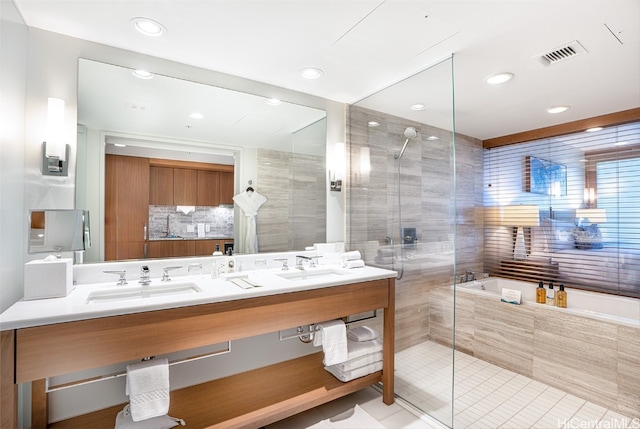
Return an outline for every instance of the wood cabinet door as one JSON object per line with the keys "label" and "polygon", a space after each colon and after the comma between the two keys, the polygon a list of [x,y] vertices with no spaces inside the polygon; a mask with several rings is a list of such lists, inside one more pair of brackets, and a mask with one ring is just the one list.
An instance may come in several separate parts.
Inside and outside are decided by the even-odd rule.
{"label": "wood cabinet door", "polygon": [[174,168],[150,166],[149,191],[149,204],[154,205],[174,205]]}
{"label": "wood cabinet door", "polygon": [[173,243],[170,241],[150,241],[148,249],[148,258],[164,258],[173,256]]}
{"label": "wood cabinet door", "polygon": [[197,192],[196,205],[201,206],[218,206],[220,203],[220,194],[219,190],[220,186],[220,172],[216,171],[202,170],[198,170],[197,175]]}
{"label": "wood cabinet door", "polygon": [[145,158],[114,155],[105,155],[105,260],[140,258],[145,258],[144,250],[145,244],[144,226],[149,222],[149,160]]}
{"label": "wood cabinet door", "polygon": [[172,256],[176,257],[189,256],[195,256],[195,240],[177,240],[172,242],[173,246],[173,252]]}
{"label": "wood cabinet door", "polygon": [[174,178],[173,201],[173,205],[180,205],[195,206],[197,197],[197,170],[174,168]]}
{"label": "wood cabinet door", "polygon": [[219,185],[220,193],[220,204],[233,204],[234,188],[234,172],[220,172],[220,187]]}
{"label": "wood cabinet door", "polygon": [[220,245],[221,252],[223,248],[221,240],[197,240],[195,243],[195,256],[211,256],[215,250],[216,242]]}

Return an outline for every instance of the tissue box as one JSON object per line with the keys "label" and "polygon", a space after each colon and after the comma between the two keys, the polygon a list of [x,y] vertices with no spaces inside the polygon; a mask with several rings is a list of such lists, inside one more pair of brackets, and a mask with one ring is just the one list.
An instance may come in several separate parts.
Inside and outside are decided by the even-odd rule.
{"label": "tissue box", "polygon": [[73,262],[71,258],[64,258],[52,260],[35,260],[26,263],[24,269],[24,300],[30,300],[46,298],[65,297],[74,289],[73,280]]}

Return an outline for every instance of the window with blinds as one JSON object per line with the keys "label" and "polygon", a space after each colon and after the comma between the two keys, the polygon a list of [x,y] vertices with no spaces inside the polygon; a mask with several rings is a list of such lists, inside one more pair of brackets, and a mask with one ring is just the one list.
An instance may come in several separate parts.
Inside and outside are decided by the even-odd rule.
{"label": "window with blinds", "polygon": [[529,281],[563,283],[567,286],[640,298],[640,123],[636,122],[597,130],[488,149],[484,150],[484,208],[485,270],[495,275]]}

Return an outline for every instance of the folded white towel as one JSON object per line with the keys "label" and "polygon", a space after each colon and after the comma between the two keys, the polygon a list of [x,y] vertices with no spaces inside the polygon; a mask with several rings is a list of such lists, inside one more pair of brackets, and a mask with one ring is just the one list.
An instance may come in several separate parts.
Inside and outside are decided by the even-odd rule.
{"label": "folded white towel", "polygon": [[341,258],[346,261],[351,260],[355,260],[362,259],[362,257],[359,251],[355,249],[355,251],[346,252],[341,255]]}
{"label": "folded white towel", "polygon": [[374,363],[348,371],[341,371],[334,366],[326,366],[325,369],[341,381],[345,382],[350,381],[357,378],[362,377],[377,371],[382,370],[383,366],[383,361],[379,361]]}
{"label": "folded white towel", "polygon": [[360,259],[356,260],[343,260],[343,267],[348,269],[365,267],[365,265],[364,261]]}
{"label": "folded white towel", "polygon": [[383,352],[376,352],[357,357],[338,364],[333,365],[336,369],[343,372],[347,371],[351,371],[364,366],[383,360]]}
{"label": "folded white towel", "polygon": [[381,352],[383,349],[383,342],[380,338],[376,338],[376,339],[368,341],[364,341],[358,342],[359,341],[348,340],[347,344],[348,352],[348,360],[354,359],[358,357],[377,352]]}
{"label": "folded white towel", "polygon": [[320,323],[316,325],[316,331],[314,337],[314,346],[318,346],[322,345],[325,365],[331,365],[346,361],[348,358],[346,327],[343,320],[339,319]]}
{"label": "folded white towel", "polygon": [[387,248],[381,248],[377,250],[377,255],[383,257],[392,257],[394,254],[394,249],[389,247]]}
{"label": "folded white towel", "polygon": [[352,340],[361,342],[364,341],[369,341],[378,338],[378,332],[374,329],[367,326],[363,326],[359,327],[353,328],[347,331],[347,337]]}
{"label": "folded white towel", "polygon": [[127,365],[126,387],[125,390],[130,399],[131,411],[132,420],[136,422],[150,418],[164,415],[168,413],[170,402],[169,393],[170,393],[168,359],[164,358],[158,358],[134,364]]}

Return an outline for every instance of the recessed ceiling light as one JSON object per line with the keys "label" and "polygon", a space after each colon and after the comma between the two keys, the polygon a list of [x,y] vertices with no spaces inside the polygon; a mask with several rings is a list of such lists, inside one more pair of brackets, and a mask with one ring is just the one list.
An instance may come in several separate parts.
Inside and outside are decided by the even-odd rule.
{"label": "recessed ceiling light", "polygon": [[316,79],[320,77],[323,73],[323,71],[317,68],[305,68],[300,70],[300,74],[303,78],[310,79]]}
{"label": "recessed ceiling light", "polygon": [[595,132],[599,131],[603,129],[602,127],[591,127],[593,128],[589,128],[584,131],[588,132]]}
{"label": "recessed ceiling light", "polygon": [[571,107],[569,106],[554,106],[546,109],[547,113],[554,114],[561,113],[566,111]]}
{"label": "recessed ceiling light", "polygon": [[369,121],[368,124],[369,127],[377,127],[381,124],[379,122],[375,121]]}
{"label": "recessed ceiling light", "polygon": [[204,117],[201,113],[195,112],[189,115],[189,117],[193,119],[203,119]]}
{"label": "recessed ceiling light", "polygon": [[112,144],[116,147],[118,147],[122,148],[126,147],[126,144],[116,143]]}
{"label": "recessed ceiling light", "polygon": [[620,146],[627,145],[630,143],[627,141],[621,141],[623,142],[618,142],[614,143],[614,146]]}
{"label": "recessed ceiling light", "polygon": [[281,100],[280,100],[276,98],[270,98],[265,100],[266,103],[272,106],[276,106],[281,104],[282,103]]}
{"label": "recessed ceiling light", "polygon": [[423,104],[421,103],[417,103],[411,106],[411,110],[418,111],[425,110],[426,108],[427,107]]}
{"label": "recessed ceiling light", "polygon": [[433,141],[434,140],[438,140],[439,138],[435,136],[431,136],[427,137],[427,140]]}
{"label": "recessed ceiling light", "polygon": [[511,73],[506,72],[502,72],[491,76],[486,79],[486,82],[493,85],[497,84],[501,84],[513,79],[514,75]]}
{"label": "recessed ceiling light", "polygon": [[151,79],[153,78],[153,74],[147,71],[138,69],[139,70],[135,70],[131,73],[136,77],[142,79]]}
{"label": "recessed ceiling light", "polygon": [[145,35],[153,37],[157,37],[161,36],[167,32],[166,28],[161,24],[151,19],[142,17],[136,17],[130,21],[139,32]]}

